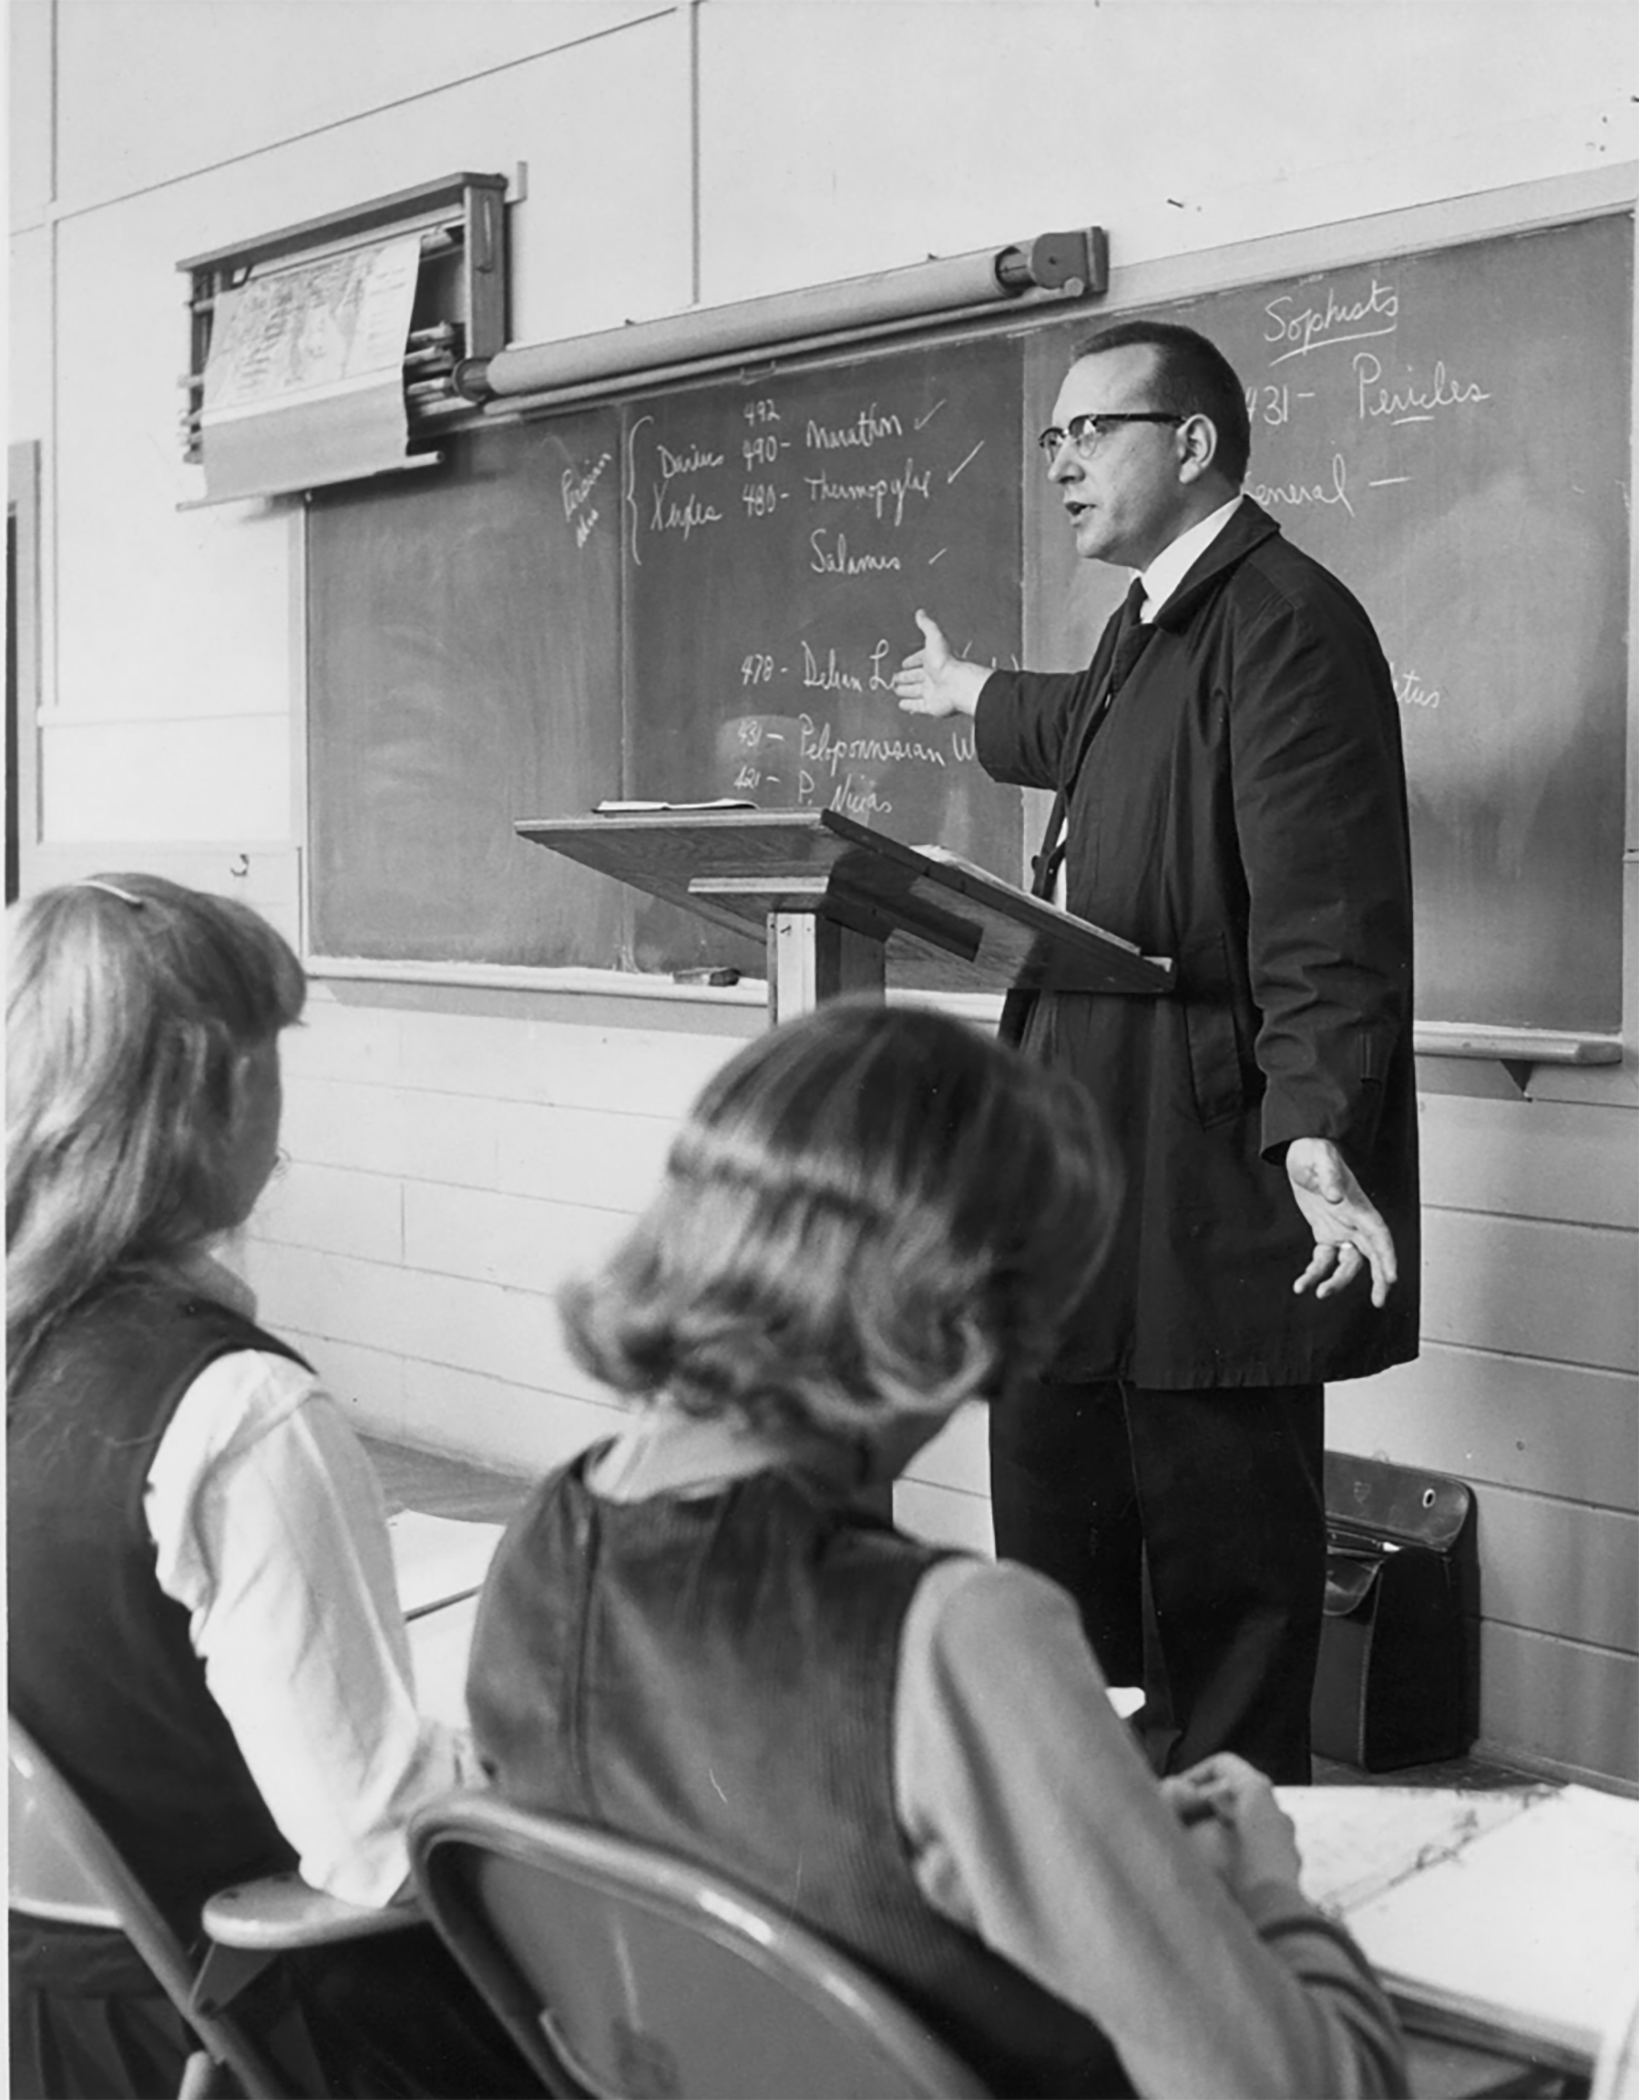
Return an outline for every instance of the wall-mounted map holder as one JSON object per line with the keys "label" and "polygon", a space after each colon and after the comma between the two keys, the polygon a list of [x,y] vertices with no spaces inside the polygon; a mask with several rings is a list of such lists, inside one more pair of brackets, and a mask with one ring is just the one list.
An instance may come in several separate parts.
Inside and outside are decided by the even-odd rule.
{"label": "wall-mounted map holder", "polygon": [[440,436],[476,414],[455,383],[463,362],[493,356],[505,343],[507,320],[505,175],[462,173],[185,260],[177,266],[189,277],[190,355],[185,376],[184,457],[205,469],[205,504],[307,490],[430,462]]}

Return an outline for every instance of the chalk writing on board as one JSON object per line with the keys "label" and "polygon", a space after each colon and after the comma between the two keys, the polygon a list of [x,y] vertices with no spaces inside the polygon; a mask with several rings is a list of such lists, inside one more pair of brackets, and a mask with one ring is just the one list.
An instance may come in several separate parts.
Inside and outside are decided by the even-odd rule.
{"label": "chalk writing on board", "polygon": [[837,482],[824,473],[803,475],[803,485],[810,500],[815,502],[857,504],[869,507],[878,521],[891,514],[890,521],[896,527],[904,523],[907,498],[914,496],[926,501],[930,499],[932,470],[918,472],[915,458],[907,456],[902,469],[893,474],[880,476],[871,481]]}
{"label": "chalk writing on board", "polygon": [[[1350,417],[1357,430],[1369,431],[1379,423],[1395,430],[1433,424],[1457,412],[1476,409],[1493,401],[1493,393],[1479,378],[1453,371],[1442,356],[1425,378],[1411,363],[1396,369],[1385,363],[1385,351],[1354,349],[1349,360]],[[1373,490],[1407,487],[1415,477],[1410,471],[1360,474],[1357,466],[1351,490],[1351,454],[1338,446],[1308,473],[1282,479],[1248,480],[1247,491],[1275,513],[1322,507],[1356,518],[1356,495],[1362,485]],[[1337,402],[1332,391],[1321,386],[1295,387],[1285,380],[1253,382],[1244,389],[1249,418],[1255,429],[1280,435],[1282,446],[1300,442],[1306,429],[1323,428],[1335,439],[1338,434]],[[1384,333],[1394,333],[1402,319],[1399,295],[1373,278],[1372,294],[1362,300],[1340,302],[1329,288],[1326,305],[1287,316],[1284,301],[1269,304],[1281,329],[1298,332],[1306,351],[1358,340],[1358,336],[1327,334],[1325,329],[1372,311],[1390,316]],[[1279,352],[1270,362],[1277,363],[1290,352]]]}
{"label": "chalk writing on board", "polygon": [[1489,400],[1493,397],[1477,381],[1452,379],[1443,360],[1436,360],[1431,381],[1426,386],[1409,379],[1398,385],[1381,385],[1385,370],[1381,358],[1374,352],[1357,352],[1353,359],[1357,416],[1362,420],[1388,417],[1397,422],[1431,419],[1436,411]]}
{"label": "chalk writing on board", "polygon": [[[1609,1031],[1621,1023],[1624,715],[1630,584],[1629,455],[1608,438],[1631,421],[1633,217],[1627,212],[1207,294],[1160,310],[1218,343],[1242,380],[1253,433],[1247,491],[1361,600],[1389,657],[1406,758],[1417,903],[1417,1002],[1425,1019]],[[1039,581],[1030,657],[1053,668],[1086,663],[1120,582],[1076,563],[1059,518],[1027,510],[1026,578]],[[1035,335],[1027,352],[1026,432],[1047,421],[1077,335],[1068,322]]]}
{"label": "chalk writing on board", "polygon": [[1402,668],[1391,660],[1390,671],[1396,695],[1402,707],[1436,709],[1441,705],[1442,693],[1440,687],[1428,685],[1418,671],[1410,667]]}
{"label": "chalk writing on board", "polygon": [[1323,477],[1311,482],[1291,480],[1283,484],[1252,482],[1247,484],[1248,492],[1266,508],[1277,512],[1283,508],[1298,508],[1308,505],[1339,506],[1352,517],[1355,513],[1348,491],[1347,463],[1342,453],[1334,453]]}
{"label": "chalk writing on board", "polygon": [[900,439],[904,433],[904,423],[896,413],[881,411],[874,400],[868,406],[861,408],[852,421],[837,425],[826,425],[811,417],[807,420],[804,443],[809,447],[829,452],[841,449],[871,447],[887,438]]}
{"label": "chalk writing on board", "polygon": [[604,449],[592,464],[566,467],[561,474],[561,489],[565,519],[572,527],[577,548],[584,548],[599,520],[600,513],[593,500],[599,483],[612,458],[612,453]]}
{"label": "chalk writing on board", "polygon": [[660,474],[664,482],[668,482],[684,474],[692,474],[707,468],[723,466],[725,456],[692,443],[679,453],[663,445],[658,447],[657,454]]}
{"label": "chalk writing on board", "polygon": [[1266,301],[1263,342],[1277,348],[1269,361],[1272,365],[1338,344],[1394,334],[1400,311],[1400,294],[1393,284],[1382,284],[1373,272],[1368,293],[1354,298],[1343,297],[1329,282],[1322,301],[1300,306],[1295,295],[1283,291]]}
{"label": "chalk writing on board", "polygon": [[[759,375],[754,384],[716,382],[629,409],[626,532],[631,561],[624,627],[634,793],[676,800],[728,794],[752,797],[764,808],[826,808],[867,820],[912,843],[931,838],[1015,881],[1023,862],[1019,799],[986,778],[975,760],[971,725],[930,721],[909,735],[892,693],[892,671],[919,639],[913,619],[934,575],[946,617],[980,659],[1016,660],[1020,650],[1020,453],[1017,417],[1017,346],[977,342],[955,366],[923,345],[875,361]],[[673,961],[688,961],[686,928],[653,935]]]}
{"label": "chalk writing on board", "polygon": [[901,571],[904,565],[899,552],[851,551],[846,533],[829,534],[822,529],[808,535],[811,554],[810,567],[815,573],[853,577],[866,574]]}
{"label": "chalk writing on board", "polygon": [[[311,902],[316,953],[392,959],[673,968],[757,957],[699,952],[699,923],[512,840],[512,819],[582,812],[608,796],[690,804],[732,794],[777,808],[874,805],[882,829],[1020,879],[1024,820],[1016,793],[988,783],[948,724],[917,727],[933,758],[892,748],[905,725],[881,681],[917,639],[920,604],[967,657],[1066,670],[1086,664],[1124,579],[1076,559],[1060,515],[1021,485],[1088,314],[1074,310],[1042,322],[755,370],[450,438],[444,470],[317,493],[308,509]],[[1390,658],[1406,753],[1418,882],[1418,1009],[1428,1019],[1608,1032],[1620,1027],[1631,522],[1627,430],[1632,404],[1633,212],[1627,207],[1580,221],[1201,294],[1165,309],[1221,344],[1248,389],[1254,494],[1362,600]],[[828,553],[899,555],[901,567],[847,574],[812,565],[816,530]]]}

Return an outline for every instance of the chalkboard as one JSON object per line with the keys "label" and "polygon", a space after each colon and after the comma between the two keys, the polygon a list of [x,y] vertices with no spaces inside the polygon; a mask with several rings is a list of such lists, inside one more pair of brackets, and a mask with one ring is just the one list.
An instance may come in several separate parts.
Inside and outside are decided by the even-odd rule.
{"label": "chalkboard", "polygon": [[[907,718],[891,693],[891,673],[919,637],[912,614],[932,594],[961,614],[951,640],[980,660],[1018,662],[1021,618],[1019,397],[1021,361],[1018,343],[994,338],[953,353],[925,348],[797,373],[774,374],[629,406],[625,419],[623,660],[632,794],[671,801],[742,796],[770,809],[829,808],[912,844],[935,842],[1015,881],[1023,859],[1020,798],[992,784],[974,760],[972,723]],[[720,934],[658,903],[640,912],[636,959],[646,966],[720,951]]]}
{"label": "chalkboard", "polygon": [[441,961],[763,970],[760,946],[517,842],[515,820],[581,814],[605,798],[748,798],[767,808],[834,808],[911,844],[938,843],[1014,881],[1023,867],[1021,800],[977,767],[970,723],[911,722],[892,700],[890,672],[918,639],[912,614],[930,591],[963,611],[956,638],[985,661],[1018,661],[1022,601],[1020,463],[1021,344],[1001,337],[774,373],[451,439],[449,464],[407,484],[315,496],[310,518],[312,944],[322,955]]}
{"label": "chalkboard", "polygon": [[[446,464],[400,481],[314,497],[309,532],[311,944],[320,956],[672,970],[727,963],[760,974],[758,946],[515,840],[514,821],[582,815],[605,797],[689,801],[739,794],[767,808],[834,808],[911,844],[936,843],[1015,881],[1027,847],[1020,796],[985,780],[972,757],[971,728],[901,716],[886,686],[924,604],[980,660],[1058,668],[1084,663],[1125,575],[1077,561],[1033,451],[1074,341],[1132,301],[806,362],[783,363],[448,438]],[[1245,380],[1255,423],[1250,492],[1362,597],[1391,659],[1406,741],[1418,894],[1418,1013],[1425,1020],[1606,1034],[1620,1027],[1633,217],[1625,210],[1142,308],[1186,319],[1220,342]]]}
{"label": "chalkboard", "polygon": [[[1194,325],[1222,347],[1246,383],[1254,430],[1248,488],[1294,540],[1345,580],[1370,612],[1394,671],[1407,759],[1417,901],[1417,1006],[1420,1019],[1597,1032],[1620,1028],[1633,219],[1624,213],[1230,291],[1150,311]],[[1058,506],[1038,501],[1027,524],[1028,660],[1045,668],[1081,664],[1124,583],[1116,573],[1077,565]],[[1053,325],[1030,342],[1026,405],[1045,425],[1075,334]]]}
{"label": "chalkboard", "polygon": [[583,870],[560,866],[513,835],[513,822],[619,791],[621,736],[618,648],[617,413],[602,409],[462,439],[447,468],[313,497],[309,514],[309,807],[311,944],[318,954],[386,959],[557,965],[618,960],[625,936],[625,903],[617,887]]}

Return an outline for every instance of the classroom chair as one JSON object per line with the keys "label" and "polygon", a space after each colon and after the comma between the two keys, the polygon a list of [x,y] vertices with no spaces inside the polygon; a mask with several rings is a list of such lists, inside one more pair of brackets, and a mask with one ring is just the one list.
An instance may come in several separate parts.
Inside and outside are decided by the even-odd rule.
{"label": "classroom chair", "polygon": [[1437,2018],[1431,2022],[1432,2031],[1419,2031],[1415,2014],[1406,2017],[1405,2036],[1411,2100],[1589,2100],[1589,2079],[1577,2073],[1533,2061],[1525,2047],[1509,2050],[1443,2033]]}
{"label": "classroom chair", "polygon": [[428,1804],[411,1819],[409,1848],[421,1907],[493,2008],[554,2100],[631,2100],[663,2094],[678,2100],[838,2100],[854,2095],[903,2100],[977,2100],[987,2089],[882,1987],[819,1938],[749,1894],[688,1861],[580,1823],[523,1812],[481,1795],[456,1794]]}
{"label": "classroom chair", "polygon": [[[831,1946],[744,1891],[688,1861],[580,1823],[516,1810],[488,1796],[455,1793],[428,1804],[411,1820],[411,1867],[424,1912],[484,1996],[554,2100],[825,2100],[868,2095],[913,2100],[975,2100],[989,2090],[887,1992]],[[1408,2043],[1414,2100],[1586,2100],[1588,2083],[1471,2043],[1412,2033]],[[1609,2100],[1639,2100],[1624,2087]]]}
{"label": "classroom chair", "polygon": [[420,1921],[415,1910],[380,1911],[355,1907],[307,1887],[294,1873],[265,1877],[222,1892],[206,1905],[203,1922],[208,1943],[202,1961],[190,1956],[76,1792],[13,1715],[8,1717],[9,1806],[8,1901],[12,1910],[47,1920],[122,1931],[202,2045],[187,2058],[180,2089],[181,2100],[202,2100],[214,2094],[242,2093],[246,2100],[301,2100],[230,2011],[233,1998],[280,1952],[400,1929]]}

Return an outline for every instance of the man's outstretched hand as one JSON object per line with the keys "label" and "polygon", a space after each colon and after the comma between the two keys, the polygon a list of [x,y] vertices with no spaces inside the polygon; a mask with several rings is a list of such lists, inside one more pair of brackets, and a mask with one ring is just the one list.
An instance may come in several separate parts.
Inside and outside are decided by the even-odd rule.
{"label": "man's outstretched hand", "polygon": [[923,636],[923,646],[905,658],[892,681],[898,704],[906,712],[941,717],[956,713],[972,716],[990,670],[953,655],[944,634],[936,622],[918,608],[915,617]]}
{"label": "man's outstretched hand", "polygon": [[1299,1294],[1313,1288],[1318,1299],[1346,1289],[1363,1269],[1370,1268],[1372,1304],[1381,1308],[1397,1278],[1397,1261],[1392,1236],[1385,1220],[1367,1196],[1334,1143],[1326,1139],[1307,1137],[1290,1142],[1285,1162],[1293,1195],[1311,1228],[1314,1240],[1314,1255],[1293,1288]]}

